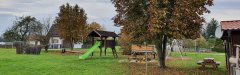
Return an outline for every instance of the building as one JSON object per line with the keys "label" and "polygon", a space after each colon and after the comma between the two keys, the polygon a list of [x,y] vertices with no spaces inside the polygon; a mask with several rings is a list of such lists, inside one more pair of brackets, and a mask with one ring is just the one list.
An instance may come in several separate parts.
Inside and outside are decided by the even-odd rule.
{"label": "building", "polygon": [[14,48],[13,43],[14,42],[0,42],[0,48]]}
{"label": "building", "polygon": [[236,46],[234,45],[240,45],[240,20],[235,20],[231,21],[221,21],[221,29],[223,34],[222,35],[221,39],[224,40],[225,49],[226,57],[226,64],[228,71],[230,74],[234,72],[234,70],[229,61],[229,58],[232,57],[236,57]]}
{"label": "building", "polygon": [[[54,24],[53,24],[50,29],[48,35],[50,35],[49,44],[49,48],[52,49],[59,49],[63,47],[66,48],[70,48],[70,44],[63,41],[65,40],[61,38],[57,31],[56,25]],[[82,48],[82,43],[78,44],[74,44],[74,48]]]}
{"label": "building", "polygon": [[36,36],[32,34],[33,35],[30,35],[28,36],[26,41],[27,43],[28,44],[32,46],[37,45],[41,45],[40,41],[38,41],[34,38],[36,38]]}

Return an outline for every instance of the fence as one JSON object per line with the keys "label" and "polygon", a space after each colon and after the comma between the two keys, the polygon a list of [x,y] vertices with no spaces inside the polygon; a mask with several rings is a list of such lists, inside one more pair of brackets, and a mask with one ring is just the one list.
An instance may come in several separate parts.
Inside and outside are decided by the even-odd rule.
{"label": "fence", "polygon": [[212,50],[211,49],[203,48],[197,48],[199,49],[193,48],[183,48],[182,51],[185,52],[212,52]]}
{"label": "fence", "polygon": [[40,54],[41,50],[41,46],[40,45],[38,46],[32,46],[20,41],[18,41],[14,43],[14,45],[16,48],[16,54]]}
{"label": "fence", "polygon": [[0,48],[14,48],[13,43],[14,42],[0,42]]}

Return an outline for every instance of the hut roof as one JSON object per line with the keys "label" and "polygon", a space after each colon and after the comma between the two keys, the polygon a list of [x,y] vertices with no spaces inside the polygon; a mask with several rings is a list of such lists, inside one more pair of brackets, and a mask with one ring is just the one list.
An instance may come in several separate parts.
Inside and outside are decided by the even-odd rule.
{"label": "hut roof", "polygon": [[231,35],[235,36],[238,35],[239,35],[240,29],[240,20],[234,20],[232,21],[221,21],[220,26],[221,24],[221,28],[223,32],[223,34],[221,38],[222,39],[227,39],[228,35],[227,31],[231,31]]}
{"label": "hut roof", "polygon": [[118,35],[117,34],[113,32],[105,31],[104,31],[95,30],[91,32],[88,36],[97,37],[118,37]]}
{"label": "hut roof", "polygon": [[240,20],[235,20],[231,21],[221,21],[221,24],[220,22],[222,30],[240,30]]}

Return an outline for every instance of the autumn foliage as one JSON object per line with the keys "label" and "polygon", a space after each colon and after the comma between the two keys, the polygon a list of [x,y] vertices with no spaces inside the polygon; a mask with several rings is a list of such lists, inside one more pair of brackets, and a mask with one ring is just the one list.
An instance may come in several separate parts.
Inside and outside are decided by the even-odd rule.
{"label": "autumn foliage", "polygon": [[127,34],[132,36],[133,42],[139,42],[137,43],[147,42],[151,42],[155,44],[156,46],[158,57],[159,57],[160,67],[165,68],[165,62],[166,44],[168,39],[178,39],[185,38],[194,39],[198,37],[199,37],[204,20],[205,19],[201,16],[205,13],[209,13],[210,12],[207,8],[207,6],[212,6],[213,4],[213,0],[112,0],[112,3],[115,5],[117,14],[113,19],[116,26],[120,26],[124,28],[122,28],[123,33]]}
{"label": "autumn foliage", "polygon": [[82,34],[85,33],[86,33],[87,25],[87,15],[84,10],[84,9],[79,7],[78,5],[72,6],[71,7],[68,3],[65,5],[60,6],[60,12],[58,13],[58,17],[56,17],[55,23],[57,27],[57,32],[59,33],[60,37],[64,39],[66,43],[67,42],[71,44],[71,50],[73,49],[73,45],[74,43],[78,43],[85,39],[86,35]]}

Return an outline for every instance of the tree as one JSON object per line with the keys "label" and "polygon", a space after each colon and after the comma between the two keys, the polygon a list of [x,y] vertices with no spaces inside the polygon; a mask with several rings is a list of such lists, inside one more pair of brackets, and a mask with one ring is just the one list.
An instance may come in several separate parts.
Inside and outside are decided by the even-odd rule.
{"label": "tree", "polygon": [[196,45],[200,48],[209,48],[209,45],[208,47],[207,42],[203,36],[200,36],[200,37],[196,39]]}
{"label": "tree", "polygon": [[6,40],[2,37],[4,36],[0,36],[0,41],[3,42]]}
{"label": "tree", "polygon": [[85,35],[81,34],[84,33],[86,33],[87,26],[86,22],[87,18],[87,14],[85,13],[84,9],[79,7],[78,5],[72,6],[71,7],[68,3],[65,5],[60,6],[60,12],[58,14],[58,18],[57,16],[55,22],[57,29],[58,34],[59,32],[60,37],[64,39],[64,41],[70,43],[71,47],[71,50],[73,50],[74,43],[78,43],[82,41],[83,40],[84,40]]}
{"label": "tree", "polygon": [[51,25],[51,21],[50,16],[49,18],[43,19],[41,27],[43,29],[39,32],[41,33],[36,36],[36,40],[40,41],[41,45],[44,45],[45,51],[48,51],[49,44],[48,46],[49,42],[49,38],[50,39],[51,32],[49,32]]}
{"label": "tree", "polygon": [[218,21],[213,18],[207,25],[207,27],[205,33],[205,38],[207,39],[211,38],[215,38],[215,32],[218,25]]}
{"label": "tree", "polygon": [[188,48],[194,48],[195,47],[195,43],[196,43],[194,40],[190,39],[183,39],[183,47]]}
{"label": "tree", "polygon": [[123,51],[123,55],[130,55],[131,53],[131,38],[130,37],[132,36],[124,33],[121,33],[119,39],[118,38],[118,43],[121,47],[121,48]]}
{"label": "tree", "polygon": [[6,39],[4,40],[10,42],[20,40],[20,36],[21,35],[17,34],[17,32],[12,29],[10,29],[6,30],[3,34],[3,38]]}
{"label": "tree", "polygon": [[37,21],[35,17],[27,16],[24,16],[17,18],[15,22],[14,20],[14,25],[10,28],[3,34],[5,39],[8,41],[27,41],[28,37],[28,36],[32,35],[39,34],[42,29],[41,24],[39,21]]}
{"label": "tree", "polygon": [[131,35],[134,43],[135,42],[143,43],[144,41],[149,42],[153,42],[156,46],[158,56],[159,64],[161,68],[165,68],[165,61],[166,45],[168,38],[180,39],[183,38],[189,38],[194,39],[198,37],[201,31],[202,23],[205,22],[204,18],[201,16],[205,13],[209,13],[210,12],[207,8],[207,6],[212,6],[213,4],[213,0],[180,0],[182,1],[176,0],[112,0],[112,3],[115,5],[117,14],[113,19],[115,24],[115,26],[122,26],[123,28],[122,30],[127,34]]}
{"label": "tree", "polygon": [[93,22],[88,25],[88,30],[92,31],[95,30],[104,30],[104,27],[100,25],[100,24],[96,22]]}

